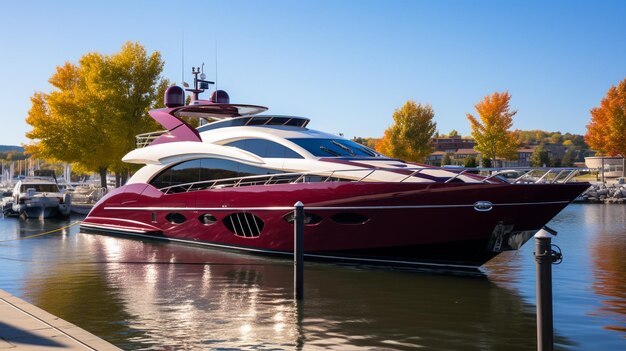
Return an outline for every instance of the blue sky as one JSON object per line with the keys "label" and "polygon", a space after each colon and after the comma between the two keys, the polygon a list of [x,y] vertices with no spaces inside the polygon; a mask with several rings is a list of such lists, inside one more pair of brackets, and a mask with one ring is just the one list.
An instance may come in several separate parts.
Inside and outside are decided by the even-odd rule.
{"label": "blue sky", "polygon": [[24,120],[30,107],[30,96],[36,91],[48,92],[51,88],[47,81],[57,67],[66,61],[75,62],[87,52],[115,53],[125,41],[139,41],[150,51],[159,50],[166,65],[162,76],[179,83],[182,75],[181,36],[185,37],[185,80],[191,81],[190,67],[204,63],[208,78],[215,79],[216,47],[219,87],[228,91],[232,102],[266,105],[274,114],[291,114],[312,118],[309,127],[347,136],[379,137],[392,122],[393,111],[409,99],[432,105],[439,132],[446,133],[454,129],[467,136],[471,129],[464,114],[474,112],[474,105],[486,95],[498,91],[509,91],[512,96],[511,106],[519,111],[514,120],[515,129],[536,129],[584,134],[590,118],[589,110],[598,105],[609,88],[626,78],[626,27],[623,23],[626,5],[623,1],[378,1],[242,1],[108,1],[0,1],[0,42],[0,102],[3,107],[0,144],[20,144],[29,142],[24,134],[31,128]]}

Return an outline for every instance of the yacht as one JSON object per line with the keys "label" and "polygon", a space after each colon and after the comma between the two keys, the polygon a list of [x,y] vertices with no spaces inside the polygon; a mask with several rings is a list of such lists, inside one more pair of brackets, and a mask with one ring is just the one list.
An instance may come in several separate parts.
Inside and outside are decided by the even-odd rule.
{"label": "yacht", "polygon": [[[174,86],[167,89],[164,108],[150,111],[150,115],[167,130],[138,135],[138,148],[124,156],[123,162],[143,165],[125,185],[112,191],[98,201],[81,225],[83,231],[123,235],[275,255],[292,255],[294,240],[294,204],[299,201],[304,204],[305,214],[304,245],[306,258],[338,262],[434,268],[475,269],[503,251],[517,249],[589,186],[585,183],[571,182],[574,172],[549,176],[533,182],[512,182],[494,175],[483,176],[460,169],[448,169],[412,163],[388,157],[348,139],[308,128],[309,119],[303,117],[265,114],[266,106],[231,104],[228,94],[221,90],[214,91],[209,100],[199,100],[198,94],[204,91],[203,80],[196,77],[192,102],[186,106],[184,89]],[[208,123],[195,128],[185,122],[190,118],[199,118]]]}
{"label": "yacht", "polygon": [[10,209],[6,208],[8,215],[17,215],[23,218],[48,218],[54,216],[60,216],[64,217],[69,215],[71,204],[70,198],[67,194],[63,194],[55,180],[36,177],[28,177],[18,181],[13,189],[12,196],[10,200]]}

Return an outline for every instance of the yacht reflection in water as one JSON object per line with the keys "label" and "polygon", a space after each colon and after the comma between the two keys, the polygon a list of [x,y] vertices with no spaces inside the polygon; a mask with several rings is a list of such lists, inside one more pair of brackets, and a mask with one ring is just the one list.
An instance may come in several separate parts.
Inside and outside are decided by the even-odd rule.
{"label": "yacht reflection in water", "polygon": [[303,348],[307,350],[337,349],[348,350],[435,348],[442,349],[482,350],[486,349],[528,350],[535,348],[535,324],[534,309],[524,304],[517,295],[484,279],[422,274],[411,272],[371,270],[320,264],[307,264],[305,272],[305,300],[300,309],[293,303],[293,266],[287,261],[191,247],[130,240],[105,236],[79,234],[75,236],[77,250],[82,250],[84,262],[52,265],[28,280],[26,289],[29,300],[41,307],[102,337],[125,349],[286,349]]}

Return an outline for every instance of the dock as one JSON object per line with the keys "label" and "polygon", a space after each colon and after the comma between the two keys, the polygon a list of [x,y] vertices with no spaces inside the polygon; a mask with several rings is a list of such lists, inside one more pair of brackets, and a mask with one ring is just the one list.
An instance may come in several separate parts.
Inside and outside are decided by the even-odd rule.
{"label": "dock", "polygon": [[31,351],[64,349],[65,350],[121,350],[121,349],[94,335],[76,326],[0,289],[0,350],[26,350]]}

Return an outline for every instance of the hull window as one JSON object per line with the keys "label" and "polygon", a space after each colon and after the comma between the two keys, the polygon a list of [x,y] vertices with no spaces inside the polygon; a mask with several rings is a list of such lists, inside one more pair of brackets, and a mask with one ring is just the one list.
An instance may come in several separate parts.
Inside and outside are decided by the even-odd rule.
{"label": "hull window", "polygon": [[350,225],[356,225],[363,224],[369,221],[369,217],[361,214],[355,213],[341,213],[331,216],[332,220],[339,224]]}
{"label": "hull window", "polygon": [[260,218],[250,213],[242,213],[234,213],[227,216],[223,219],[223,223],[231,232],[237,236],[241,237],[252,238],[258,237],[263,229],[264,223]]}
{"label": "hull window", "polygon": [[200,216],[199,215],[198,219],[202,224],[206,225],[210,225],[215,224],[217,220],[216,220],[215,216],[214,216],[210,214],[204,214]]}
{"label": "hull window", "polygon": [[[315,225],[319,223],[323,220],[323,218],[317,215],[308,213],[305,212],[304,219],[304,224],[307,225]],[[293,212],[288,213],[282,218],[288,223],[293,224],[294,222],[295,217]]]}
{"label": "hull window", "polygon": [[170,213],[166,215],[165,219],[169,222],[173,224],[180,224],[185,222],[186,221],[186,217],[183,215],[179,213]]}

